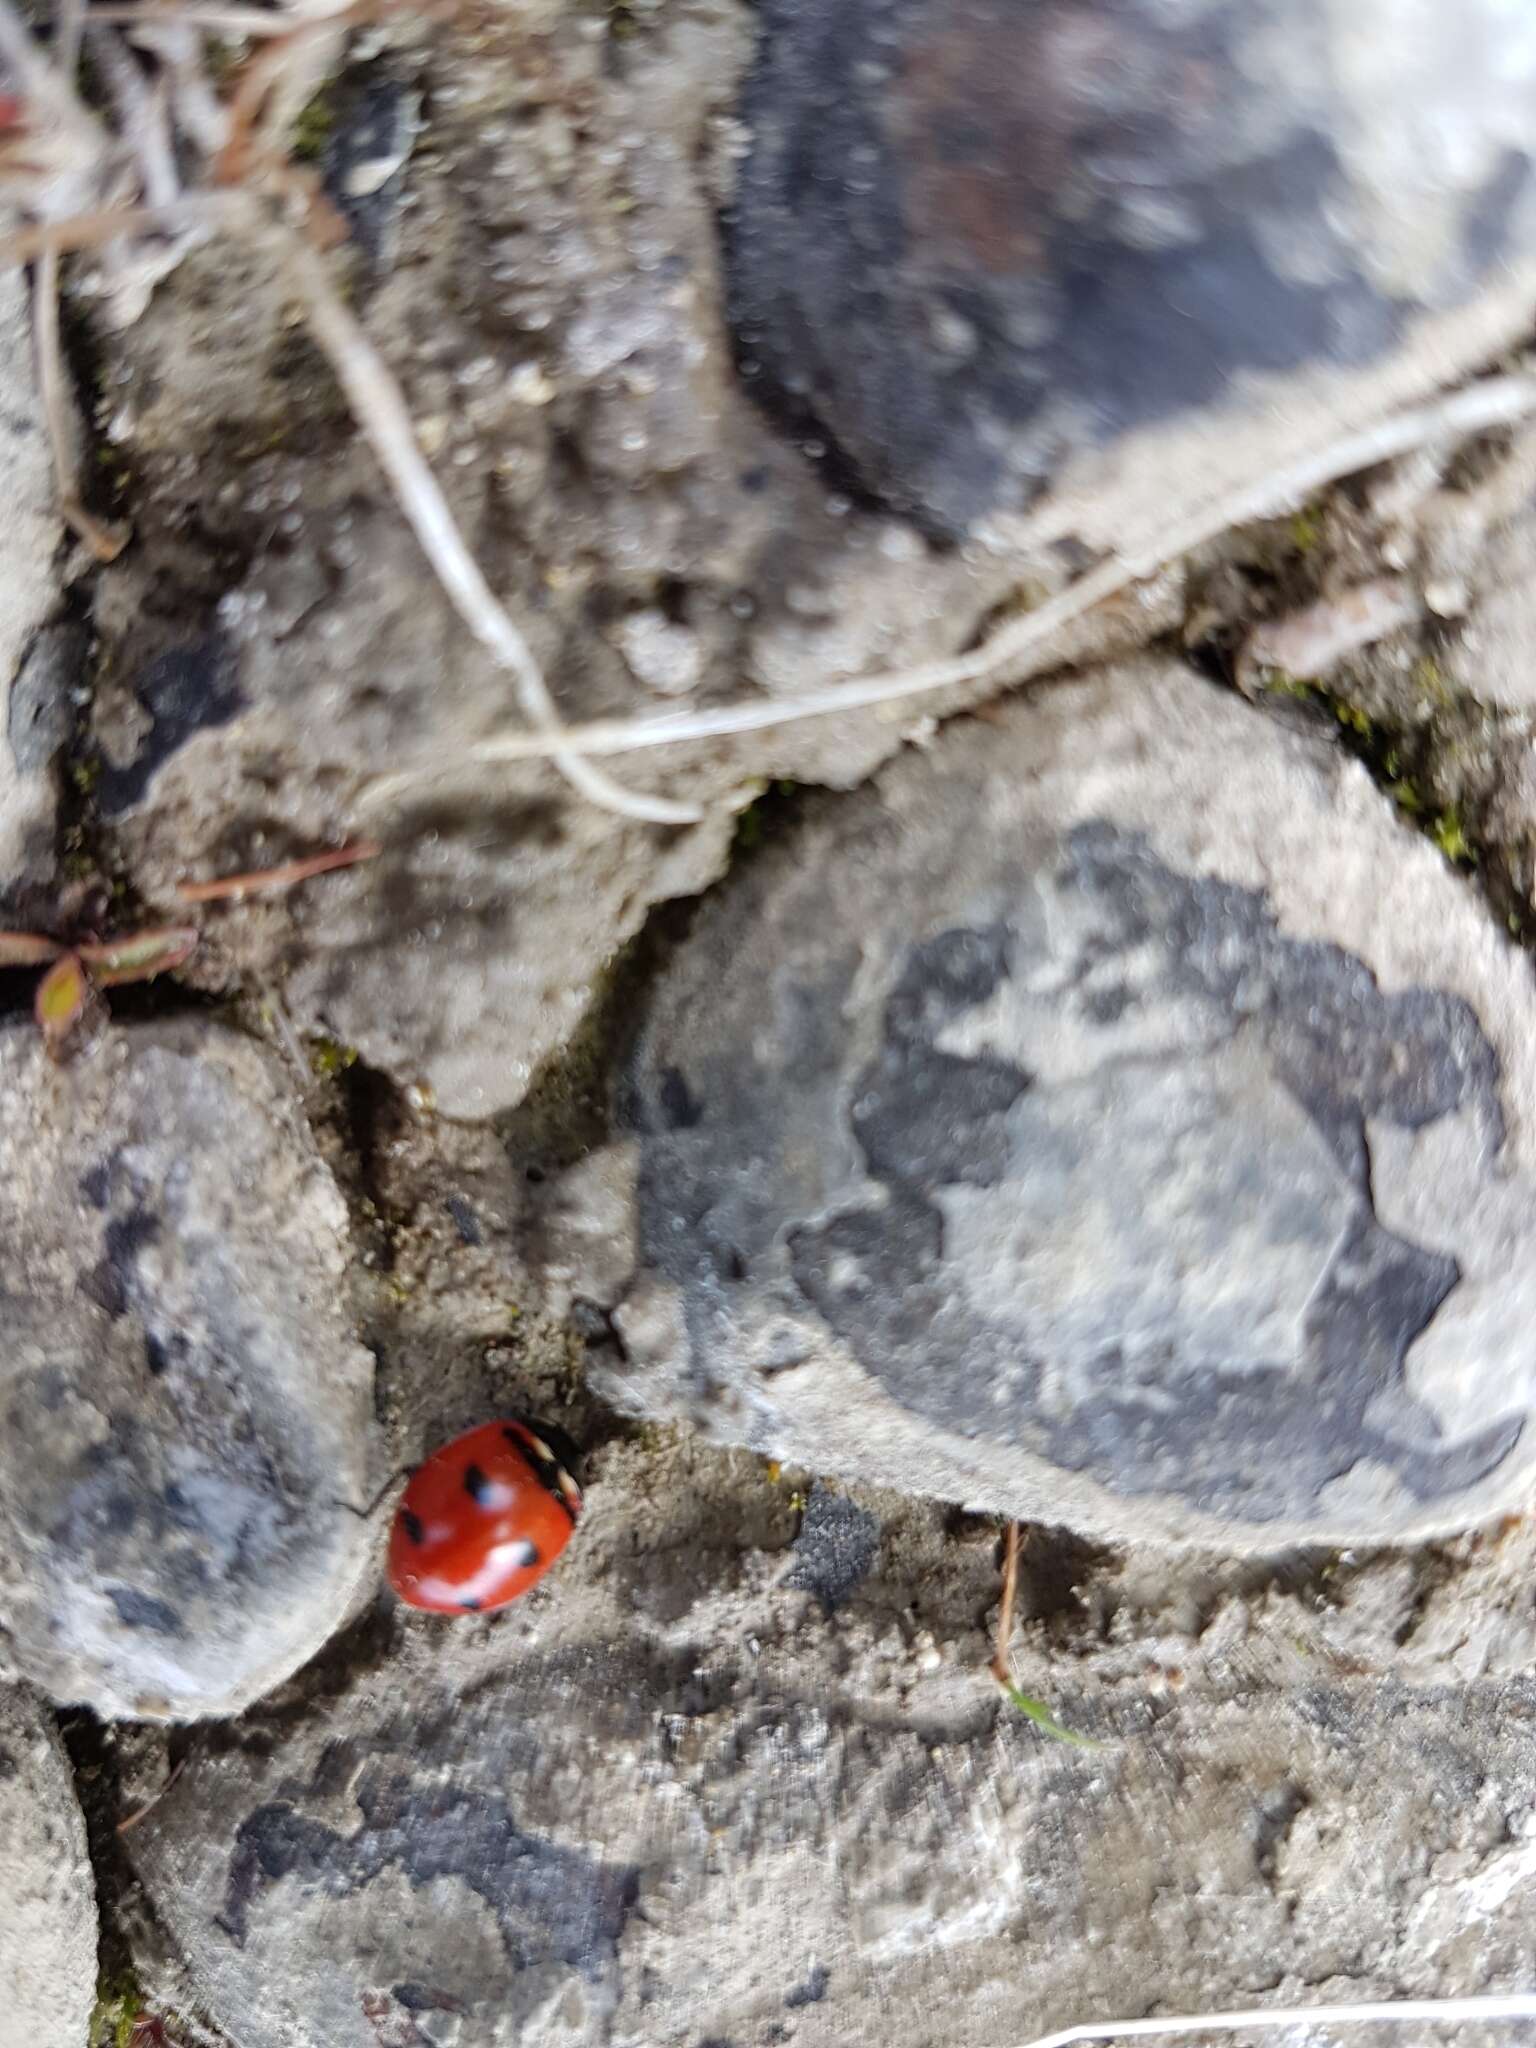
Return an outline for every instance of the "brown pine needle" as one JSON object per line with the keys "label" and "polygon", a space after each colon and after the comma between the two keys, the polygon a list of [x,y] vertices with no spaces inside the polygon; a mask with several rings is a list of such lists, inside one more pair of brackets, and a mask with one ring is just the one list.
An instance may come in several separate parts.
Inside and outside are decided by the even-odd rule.
{"label": "brown pine needle", "polygon": [[176,894],[182,901],[199,903],[241,898],[250,894],[278,891],[325,873],[378,857],[383,851],[382,843],[371,840],[360,840],[344,846],[264,870],[250,871],[200,882],[185,882],[177,885]]}
{"label": "brown pine needle", "polygon": [[1013,1684],[1009,1653],[1015,1616],[1020,1550],[1020,1524],[1010,1519],[1005,1530],[1002,1585],[991,1670],[998,1683],[1008,1689]]}
{"label": "brown pine needle", "polygon": [[115,1833],[123,1836],[150,1814],[166,1795],[184,1770],[186,1761],[184,1756],[171,1769],[159,1788],[150,1799],[117,1823]]}

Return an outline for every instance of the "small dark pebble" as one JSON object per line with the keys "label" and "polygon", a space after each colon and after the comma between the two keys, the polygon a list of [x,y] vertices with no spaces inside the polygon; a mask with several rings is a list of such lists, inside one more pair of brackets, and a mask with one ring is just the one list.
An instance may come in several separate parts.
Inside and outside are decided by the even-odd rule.
{"label": "small dark pebble", "polygon": [[853,1594],[871,1570],[879,1551],[880,1525],[876,1515],[845,1496],[818,1484],[813,1485],[794,1545],[797,1560],[786,1582],[790,1587],[815,1594],[829,1614]]}

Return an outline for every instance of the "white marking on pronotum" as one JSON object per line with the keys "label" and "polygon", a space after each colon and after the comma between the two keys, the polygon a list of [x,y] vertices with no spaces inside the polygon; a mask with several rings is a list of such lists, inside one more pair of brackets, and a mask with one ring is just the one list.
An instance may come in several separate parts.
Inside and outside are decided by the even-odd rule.
{"label": "white marking on pronotum", "polygon": [[1075,2048],[1075,2044],[1185,2035],[1271,2030],[1299,2025],[1322,2026],[1425,2023],[1453,2024],[1472,2020],[1536,2020],[1536,1991],[1440,1998],[1408,1998],[1309,2006],[1271,2007],[1188,2015],[1080,2023],[1021,2044],[1021,2048]]}

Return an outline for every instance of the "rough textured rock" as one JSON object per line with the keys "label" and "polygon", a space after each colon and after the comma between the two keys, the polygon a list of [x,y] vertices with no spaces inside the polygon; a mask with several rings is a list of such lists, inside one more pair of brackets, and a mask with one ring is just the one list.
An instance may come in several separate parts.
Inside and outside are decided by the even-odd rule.
{"label": "rough textured rock", "polygon": [[1520,435],[1508,457],[1478,489],[1456,494],[1445,492],[1432,501],[1426,517],[1426,587],[1449,622],[1436,653],[1447,682],[1486,705],[1525,715],[1536,709],[1536,608],[1531,595],[1536,557],[1536,436]]}
{"label": "rough textured rock", "polygon": [[39,628],[58,599],[52,563],[61,532],[53,506],[53,484],[40,408],[33,383],[26,283],[19,272],[0,270],[0,473],[6,484],[0,499],[0,911],[9,904],[13,914],[27,884],[44,880],[51,869],[55,797],[48,769],[51,751],[40,753],[35,702],[46,663],[32,664],[32,690],[23,692],[24,663]]}
{"label": "rough textured rock", "polygon": [[25,1690],[0,1687],[0,1944],[0,2048],[83,2048],[95,1995],[97,1933],[95,1887],[69,1763],[51,1720]]}
{"label": "rough textured rock", "polygon": [[771,0],[742,108],[754,134],[732,205],[733,317],[759,386],[822,429],[861,482],[921,521],[957,533],[990,511],[1025,506],[1103,448],[1134,470],[1136,440],[1156,445],[1172,500],[1211,488],[1212,474],[1189,463],[1190,440],[1219,418],[1233,438],[1223,468],[1287,460],[1333,411],[1376,403],[1393,357],[1430,356],[1479,294],[1502,298],[1506,263],[1533,274],[1535,78],[1529,22],[1495,0],[1449,15],[1386,0],[1201,0],[1169,7],[1164,0],[1052,0],[1021,16],[1010,0],[862,0],[831,11],[808,0]]}
{"label": "rough textured rock", "polygon": [[[514,2042],[535,2048],[698,2048],[705,2040],[837,2048],[959,2040],[1006,2048],[1049,2026],[1115,2013],[1505,1987],[1521,1981],[1536,1825],[1529,1680],[1412,1687],[1346,1676],[1319,1654],[1319,1586],[1209,1584],[1210,1622],[1175,1619],[1189,1586],[1161,1588],[1161,1620],[1123,1610],[1114,1647],[1087,1598],[1129,1600],[1129,1584],[1083,1554],[1026,1552],[1025,1600],[1060,1574],[1053,1619],[1025,1624],[1055,1710],[1101,1748],[1063,1749],[1000,1707],[985,1668],[996,1546],[943,1535],[935,1512],[879,1501],[887,1536],[878,1568],[833,1614],[787,1580],[785,1490],[751,1458],[630,1446],[610,1450],[591,1475],[589,1518],[556,1575],[504,1616],[442,1626],[383,1610],[309,1677],[299,1698],[193,1742],[184,1773],[129,1841],[138,1870],[191,1969],[190,1985],[207,2016],[250,2048]],[[1261,1660],[1271,1639],[1312,1669],[1275,1691]],[[1172,1561],[1154,1550],[1140,1560],[1144,1600]],[[1255,1622],[1247,1641],[1230,1625],[1232,1605]]]}
{"label": "rough textured rock", "polygon": [[[921,22],[920,8],[751,8],[732,0],[590,12],[549,4],[410,31],[338,82],[323,170],[354,213],[361,253],[332,259],[401,382],[431,459],[488,577],[525,626],[571,719],[803,693],[825,679],[956,652],[999,613],[1049,594],[1098,549],[1142,542],[1225,480],[1250,480],[1490,358],[1528,328],[1532,288],[1518,261],[1526,186],[1506,143],[1526,109],[1508,10],[1482,39],[1417,16],[1412,36],[1324,5],[1250,10],[1275,43],[1238,35],[1233,8],[1104,8],[1130,70],[1119,79],[1133,162],[1085,154],[1097,134],[1078,63],[1066,137],[1041,120],[1041,179],[1082,139],[1080,173],[1106,181],[1109,226],[1083,228],[1097,276],[1101,240],[1139,222],[1103,306],[1079,305],[1057,353],[1085,366],[1066,434],[1043,427],[1053,487],[1028,522],[941,547],[922,528],[945,525],[1018,376],[1031,406],[1030,363],[982,336],[985,389],[960,432],[942,408],[928,420],[934,376],[898,357],[912,322],[875,310],[836,324],[877,379],[878,435],[842,435],[856,462],[889,444],[912,517],[856,499],[820,460],[828,439],[756,404],[766,355],[747,339],[753,251],[778,251],[807,290],[825,265],[782,256],[774,150],[821,41]],[[131,331],[103,339],[112,437],[131,473],[136,545],[99,585],[103,677],[92,715],[113,842],[141,897],[160,904],[183,874],[275,862],[361,829],[387,842],[383,861],[290,900],[233,908],[223,922],[230,965],[280,990],[300,1032],[333,1036],[459,1116],[492,1115],[518,1100],[575,1029],[621,947],[657,903],[708,885],[726,865],[733,811],[772,777],[850,787],[926,721],[980,692],[625,761],[621,775],[705,806],[702,828],[664,833],[595,812],[537,766],[464,771],[466,749],[517,722],[507,683],[442,602],[292,309],[284,282],[243,248],[190,254]],[[1041,660],[1090,659],[1178,625],[1179,578],[1138,594]],[[1179,72],[1198,103],[1188,136],[1134,118],[1175,60],[1210,30],[1221,60]],[[955,10],[958,55],[929,67],[937,123],[1004,18],[996,6]],[[1205,256],[1199,388],[1173,388],[1167,326]],[[962,185],[997,138],[1000,85],[960,141]],[[873,89],[856,82],[816,131],[841,152]],[[370,778],[428,759],[448,772],[384,801]],[[945,347],[992,317],[982,303],[939,321]],[[1178,206],[1203,204],[1207,241],[1180,244]],[[881,160],[870,207],[902,198],[899,166]],[[1080,10],[1047,7],[1038,34],[1063,39]],[[883,291],[926,287],[877,253]],[[1374,149],[1360,103],[1392,112]],[[738,260],[734,299],[725,272],[722,213]],[[936,430],[932,477],[911,448]]]}
{"label": "rough textured rock", "polygon": [[57,1068],[29,1026],[0,1035],[0,1288],[8,1307],[0,1384],[0,1647],[7,1662],[60,1701],[83,1701],[104,1714],[167,1718],[233,1712],[261,1694],[316,1650],[342,1619],[367,1560],[371,1362],[350,1327],[344,1289],[346,1222],[339,1196],[290,1103],[283,1071],[251,1042],[215,1025],[194,1022],[111,1031],[93,1054]]}
{"label": "rough textured rock", "polygon": [[1535,1449],[1529,1343],[1536,1019],[1525,966],[1480,903],[1334,748],[1283,728],[1174,666],[1150,664],[1041,692],[892,765],[867,791],[812,812],[715,897],[652,993],[619,1111],[632,1136],[611,1165],[634,1185],[635,1272],[614,1313],[627,1361],[602,1383],[632,1409],[688,1416],[718,1437],[826,1469],[1104,1534],[1216,1535],[1237,1543],[1401,1537],[1460,1526],[1526,1500]]}

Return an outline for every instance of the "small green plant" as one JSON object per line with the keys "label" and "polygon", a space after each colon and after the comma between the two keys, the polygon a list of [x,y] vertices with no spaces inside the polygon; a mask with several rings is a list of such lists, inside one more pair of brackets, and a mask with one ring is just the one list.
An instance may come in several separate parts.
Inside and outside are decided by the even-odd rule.
{"label": "small green plant", "polygon": [[41,934],[0,931],[0,968],[46,966],[34,1003],[35,1017],[50,1052],[60,1056],[102,989],[152,979],[183,964],[195,949],[199,934],[192,927],[173,927],[133,933],[113,940],[80,942],[71,946]]}
{"label": "small green plant", "polygon": [[1001,1684],[1002,1693],[1012,1706],[1051,1739],[1070,1746],[1088,1750],[1097,1750],[1103,1746],[1093,1739],[1068,1729],[1057,1721],[1043,1702],[1026,1694],[1011,1681]]}
{"label": "small green plant", "polygon": [[1454,806],[1438,814],[1430,835],[1446,859],[1457,865],[1472,865],[1475,858],[1474,850],[1467,837],[1458,813]]}

